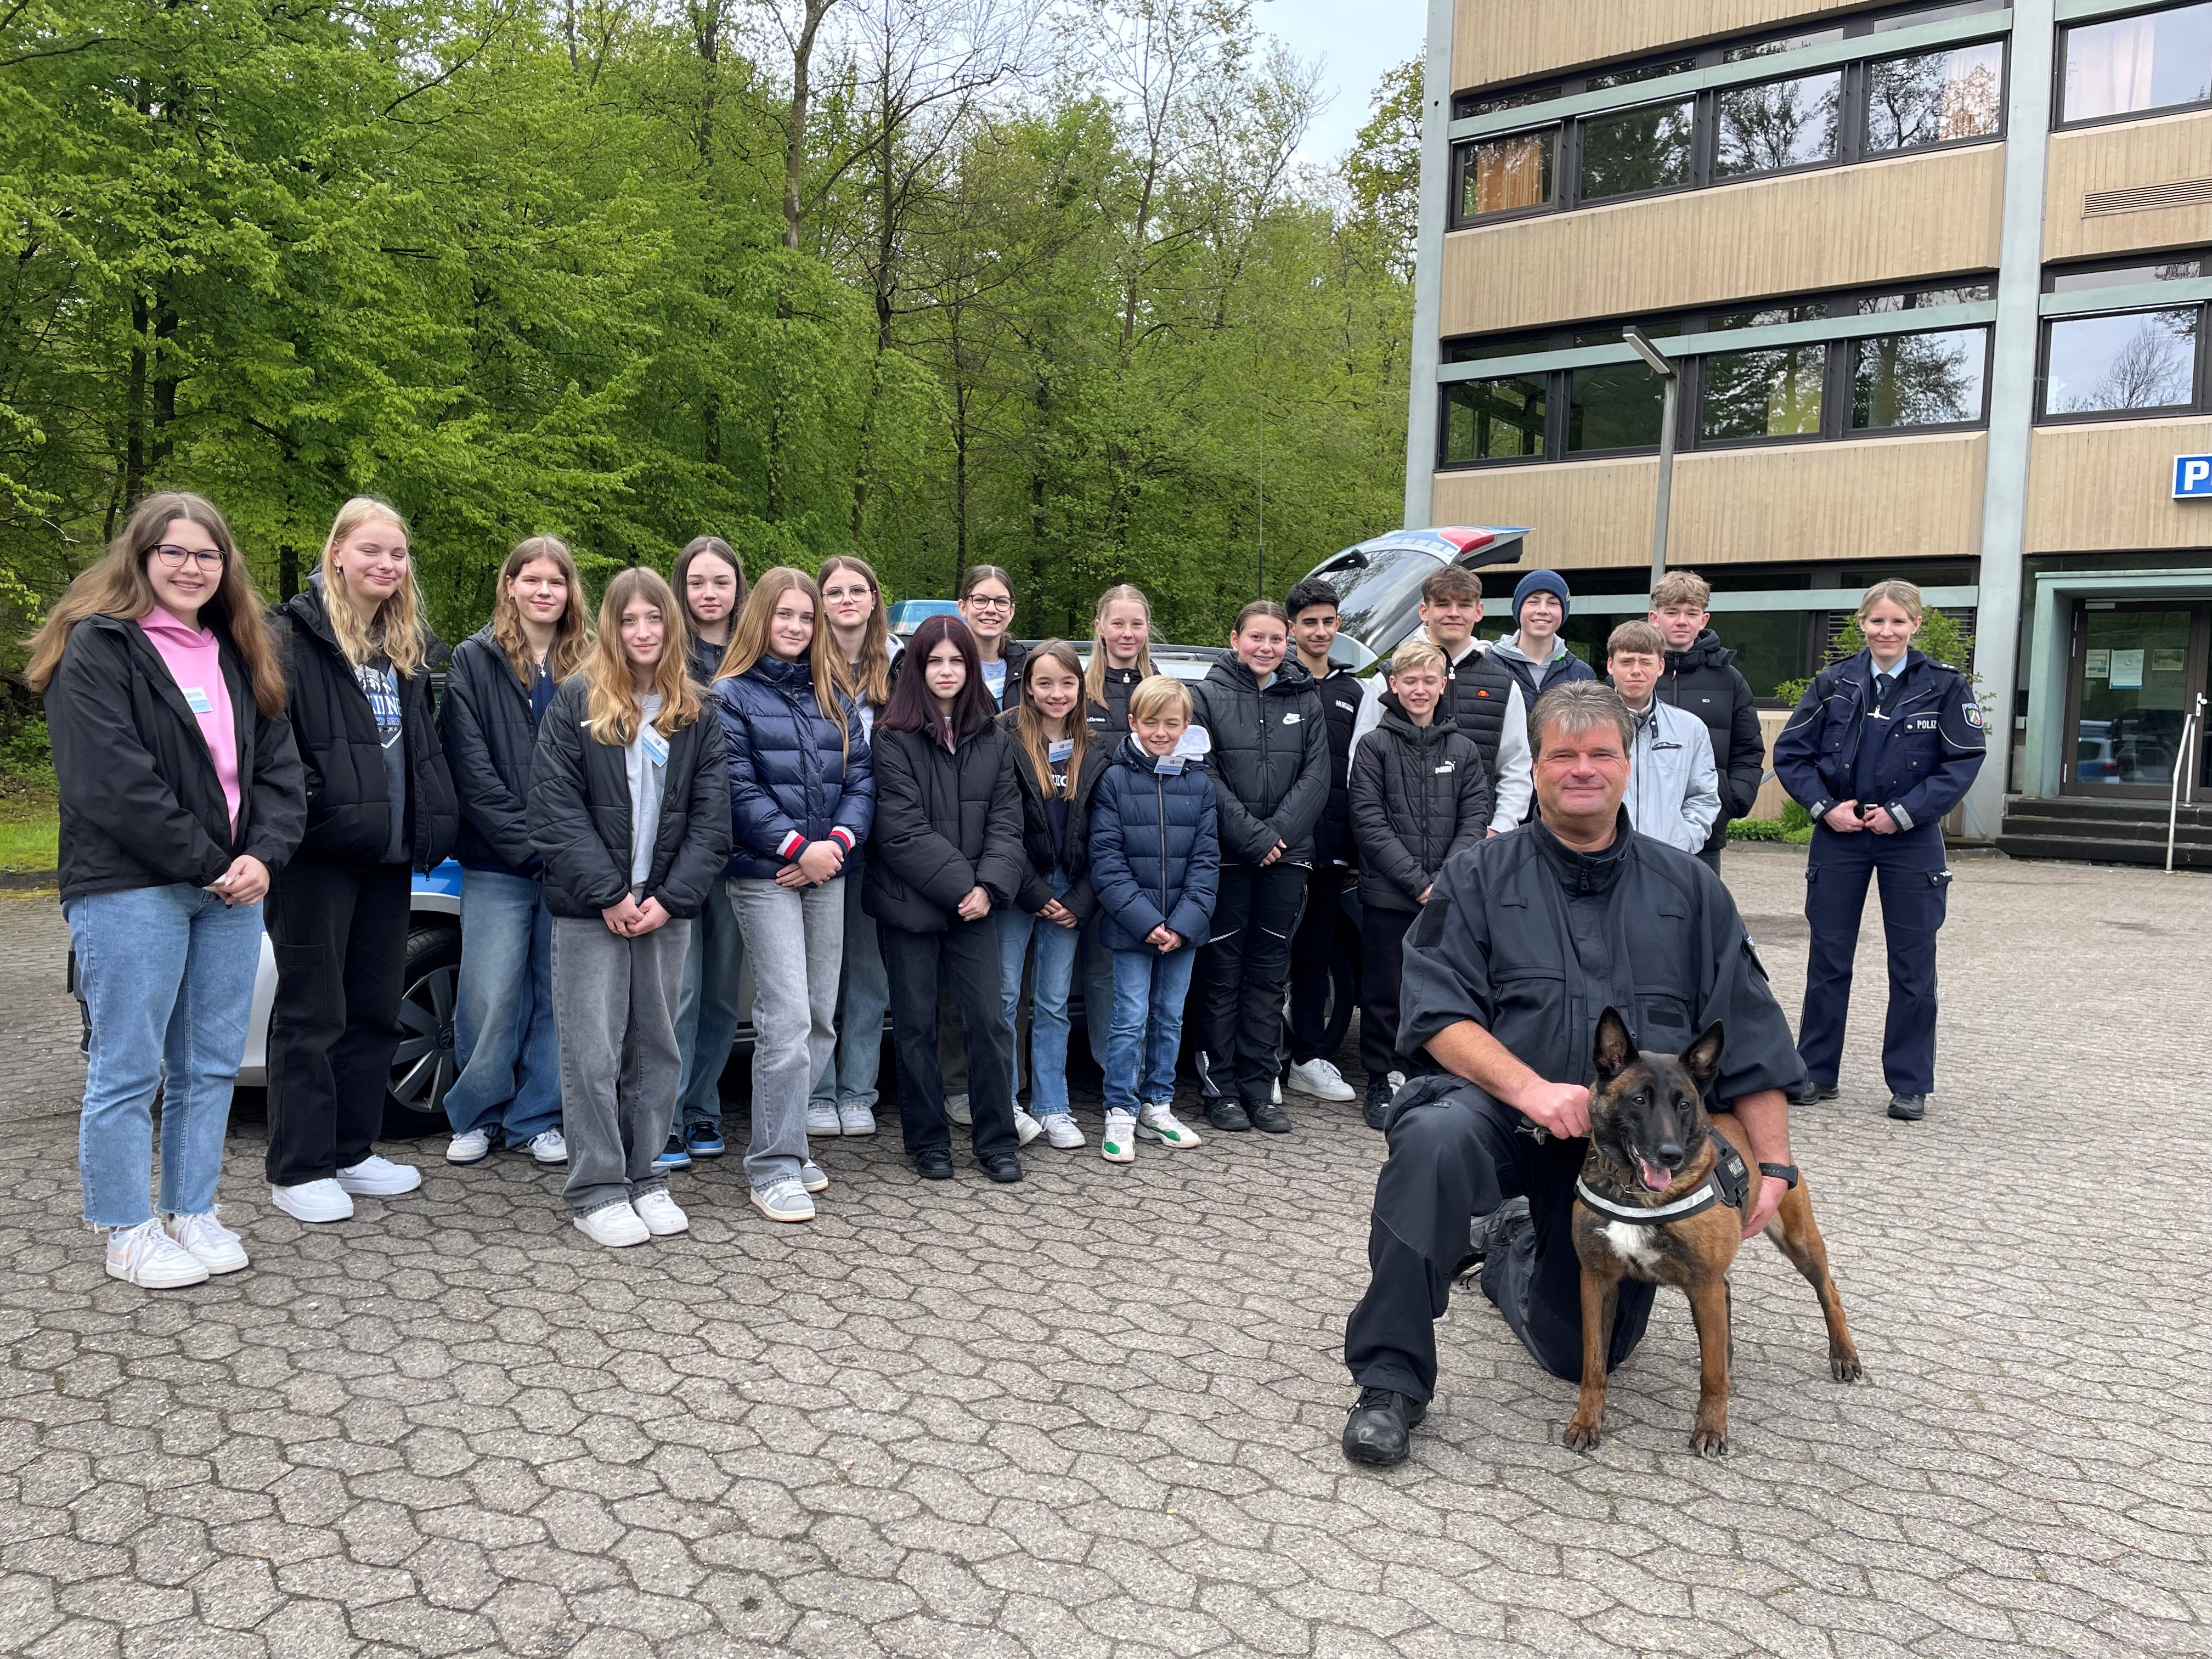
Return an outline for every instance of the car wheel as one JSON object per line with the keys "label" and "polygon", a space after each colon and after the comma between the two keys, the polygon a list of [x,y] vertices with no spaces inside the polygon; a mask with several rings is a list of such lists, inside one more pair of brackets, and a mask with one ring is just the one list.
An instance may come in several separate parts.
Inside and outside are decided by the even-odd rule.
{"label": "car wheel", "polygon": [[404,1036],[395,1052],[387,1087],[384,1132],[389,1137],[416,1137],[444,1131],[449,1127],[443,1107],[445,1095],[457,1075],[454,1019],[461,935],[458,927],[441,925],[415,929],[407,939],[399,1018]]}

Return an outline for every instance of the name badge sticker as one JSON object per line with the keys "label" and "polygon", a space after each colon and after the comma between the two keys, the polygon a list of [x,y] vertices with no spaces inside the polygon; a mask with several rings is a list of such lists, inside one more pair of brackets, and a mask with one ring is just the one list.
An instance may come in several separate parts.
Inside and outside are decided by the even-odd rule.
{"label": "name badge sticker", "polygon": [[1048,761],[1056,763],[1070,758],[1073,751],[1073,742],[1072,738],[1048,742]]}
{"label": "name badge sticker", "polygon": [[190,709],[195,715],[206,715],[215,712],[211,699],[204,688],[195,686],[185,686],[180,689]]}
{"label": "name badge sticker", "polygon": [[669,746],[666,739],[652,725],[648,724],[643,727],[641,734],[643,752],[649,763],[656,767],[665,766],[669,752]]}
{"label": "name badge sticker", "polygon": [[1355,705],[1340,698],[1334,701],[1336,707],[1346,711],[1358,713]]}

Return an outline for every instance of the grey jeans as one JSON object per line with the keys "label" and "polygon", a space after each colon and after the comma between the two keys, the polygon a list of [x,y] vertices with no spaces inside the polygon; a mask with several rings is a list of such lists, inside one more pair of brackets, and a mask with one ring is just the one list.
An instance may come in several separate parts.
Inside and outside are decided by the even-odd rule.
{"label": "grey jeans", "polygon": [[617,937],[601,920],[556,917],[552,924],[551,972],[555,1018],[559,1035],[562,1125],[570,1158],[563,1198],[579,1216],[666,1188],[666,1177],[652,1167],[669,1137],[681,1069],[674,1023],[692,922],[675,920],[638,939]]}
{"label": "grey jeans", "polygon": [[799,1176],[807,1155],[805,1115],[813,1085],[833,1054],[844,933],[844,877],[816,886],[787,889],[770,878],[732,878],[726,884],[741,931],[754,981],[751,1137],[744,1162],[748,1180],[757,1188]]}

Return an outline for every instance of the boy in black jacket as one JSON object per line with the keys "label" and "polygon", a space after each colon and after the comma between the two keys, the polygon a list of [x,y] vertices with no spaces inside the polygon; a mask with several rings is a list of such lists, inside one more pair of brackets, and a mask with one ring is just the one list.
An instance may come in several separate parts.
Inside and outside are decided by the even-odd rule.
{"label": "boy in black jacket", "polygon": [[1349,766],[1354,729],[1364,693],[1351,666],[1333,659],[1330,653],[1340,622],[1337,591],[1326,580],[1308,578],[1291,587],[1285,601],[1297,659],[1313,678],[1322,704],[1330,750],[1329,793],[1315,832],[1315,853],[1300,922],[1292,939],[1287,1086],[1296,1092],[1325,1101],[1350,1101],[1354,1092],[1335,1067],[1326,1040],[1328,1005],[1341,892],[1356,873],[1357,860],[1351,824]]}
{"label": "boy in black jacket", "polygon": [[1449,707],[1441,707],[1448,664],[1439,648],[1418,638],[1401,646],[1389,664],[1391,690],[1381,696],[1381,719],[1354,752],[1351,770],[1352,822],[1359,852],[1362,913],[1361,1061],[1368,1075],[1363,1115],[1370,1128],[1384,1128],[1389,1101],[1402,1074],[1395,1072],[1403,942],[1443,866],[1453,854],[1483,842],[1494,806],[1494,790],[1477,744],[1457,729]]}
{"label": "boy in black jacket", "polygon": [[1749,815],[1762,782],[1766,763],[1766,747],[1752,688],[1733,664],[1736,653],[1723,646],[1710,624],[1710,586],[1690,571],[1674,571],[1664,576],[1655,588],[1648,620],[1659,629],[1666,645],[1665,668],[1654,690],[1655,698],[1698,715],[1708,727],[1719,776],[1721,807],[1699,858],[1717,873],[1730,820]]}

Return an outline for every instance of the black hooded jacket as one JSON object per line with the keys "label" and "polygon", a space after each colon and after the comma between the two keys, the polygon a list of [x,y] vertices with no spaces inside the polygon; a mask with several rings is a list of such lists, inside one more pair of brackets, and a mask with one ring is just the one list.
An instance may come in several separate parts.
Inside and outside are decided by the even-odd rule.
{"label": "black hooded jacket", "polygon": [[275,873],[300,842],[306,816],[303,774],[288,717],[260,715],[246,666],[212,617],[235,730],[240,807],[234,835],[228,805],[198,720],[155,647],[135,621],[94,615],[73,629],[44,699],[60,797],[59,882],[63,901],[95,893],[171,884],[207,887],[240,855],[252,855]]}
{"label": "black hooded jacket", "polygon": [[1015,902],[1024,910],[1034,915],[1054,897],[1049,877],[1055,866],[1067,877],[1070,885],[1061,904],[1080,921],[1087,921],[1097,907],[1097,897],[1088,872],[1090,805],[1099,779],[1110,763],[1121,739],[1095,732],[1089,733],[1076,777],[1074,795],[1066,801],[1066,828],[1064,843],[1055,854],[1043,786],[1019,737],[1018,710],[1009,710],[997,722],[1012,753],[1024,809],[1024,877]]}
{"label": "black hooded jacket", "polygon": [[1117,669],[1109,662],[1101,674],[1103,701],[1085,700],[1085,718],[1092,730],[1103,734],[1110,750],[1117,744],[1120,736],[1129,729],[1128,704],[1130,694],[1144,677],[1137,668]]}
{"label": "black hooded jacket", "polygon": [[1393,692],[1381,696],[1382,720],[1363,739],[1352,759],[1351,793],[1352,820],[1360,851],[1360,894],[1363,903],[1401,913],[1413,911],[1451,854],[1484,841],[1495,805],[1494,787],[1477,744],[1457,729],[1450,711],[1440,706],[1427,728],[1414,726]]}
{"label": "black hooded jacket", "polygon": [[440,719],[441,733],[461,815],[454,854],[464,866],[536,877],[541,864],[530,842],[527,805],[537,736],[529,690],[515,672],[489,624],[456,647],[450,660]]}
{"label": "black hooded jacket", "polygon": [[[390,841],[390,810],[383,749],[373,709],[332,630],[319,585],[313,585],[270,612],[270,621],[286,665],[289,714],[306,776],[307,825],[298,857],[363,866],[380,863]],[[402,736],[410,783],[405,823],[411,866],[425,872],[445,860],[455,842],[459,817],[456,796],[430,702],[428,668],[396,677],[402,711]]]}
{"label": "black hooded jacket", "polygon": [[877,811],[864,874],[863,909],[880,923],[915,933],[942,932],[953,924],[959,902],[977,885],[984,888],[994,909],[1015,902],[1027,873],[1021,791],[1011,742],[995,724],[987,725],[949,750],[931,732],[890,731],[878,723],[872,743]]}
{"label": "black hooded jacket", "polygon": [[1217,786],[1217,806],[1224,860],[1258,866],[1279,840],[1285,861],[1310,867],[1315,859],[1315,829],[1328,800],[1332,764],[1329,738],[1322,703],[1311,676],[1298,662],[1286,659],[1263,690],[1250,668],[1232,655],[1216,662],[1194,691],[1193,726],[1206,730],[1212,747],[1205,763]]}
{"label": "black hooded jacket", "polygon": [[1665,670],[1655,688],[1654,697],[1697,715],[1708,727],[1720,779],[1722,805],[1705,847],[1709,851],[1727,842],[1729,821],[1749,814],[1764,776],[1766,750],[1753,694],[1744,676],[1732,665],[1737,652],[1721,644],[1716,633],[1708,628],[1686,650],[1667,652]]}
{"label": "black hooded jacket", "polygon": [[1328,674],[1315,679],[1316,694],[1320,697],[1329,743],[1331,763],[1329,794],[1315,830],[1316,867],[1352,867],[1358,863],[1358,842],[1353,829],[1349,769],[1355,728],[1364,692],[1351,667],[1332,660]]}

